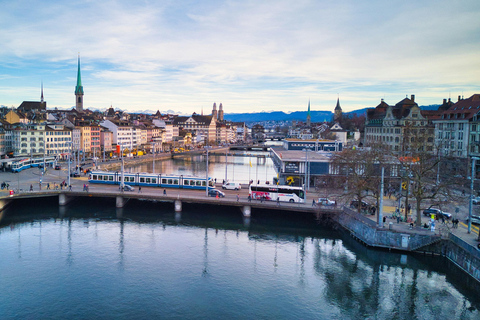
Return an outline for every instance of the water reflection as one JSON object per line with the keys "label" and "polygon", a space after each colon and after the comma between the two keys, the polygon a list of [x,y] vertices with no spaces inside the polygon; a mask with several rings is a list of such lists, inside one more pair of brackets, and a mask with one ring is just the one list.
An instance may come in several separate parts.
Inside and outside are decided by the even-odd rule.
{"label": "water reflection", "polygon": [[[257,152],[247,153],[243,152],[248,156],[239,156],[209,155],[209,176],[215,179],[219,182],[226,180],[247,184],[250,180],[259,180],[262,184],[266,181],[272,182],[277,175],[272,160],[267,157],[258,158],[257,155],[268,156],[268,152]],[[157,160],[155,163],[155,173],[189,175],[204,177],[206,173],[206,157],[201,155],[188,158],[179,159]],[[134,172],[152,172],[153,168],[152,162],[148,162],[143,164],[133,166],[126,168],[127,171]]]}
{"label": "water reflection", "polygon": [[[102,310],[117,318],[126,318],[135,310],[140,318],[176,317],[183,318],[208,317],[220,313],[232,318],[278,318],[336,318],[349,319],[378,318],[406,318],[437,319],[446,317],[472,319],[478,317],[478,299],[475,293],[464,287],[458,274],[447,269],[445,259],[398,254],[368,249],[350,238],[318,225],[312,216],[294,217],[282,214],[255,213],[247,225],[239,213],[224,212],[219,209],[185,208],[178,220],[174,211],[154,204],[131,200],[125,208],[118,209],[93,200],[88,210],[80,203],[70,203],[62,214],[55,206],[41,205],[36,211],[29,205],[18,205],[8,210],[0,228],[1,257],[0,266],[5,273],[0,282],[0,301],[9,301],[13,296],[17,302],[7,305],[7,318],[27,316],[17,305],[38,305],[45,289],[36,286],[35,282],[48,283],[49,301],[53,301],[52,306],[43,306],[48,312],[43,318],[57,318],[66,312],[77,318],[93,317],[90,311],[78,307],[77,302],[87,305],[103,300]],[[122,298],[122,311],[108,305],[107,301],[114,301],[119,291]],[[62,288],[67,280],[76,290],[71,296]],[[28,297],[14,291],[19,287],[31,293]],[[62,268],[55,267],[63,258],[68,263]],[[160,305],[163,313],[156,313]],[[66,251],[61,245],[66,240]]]}

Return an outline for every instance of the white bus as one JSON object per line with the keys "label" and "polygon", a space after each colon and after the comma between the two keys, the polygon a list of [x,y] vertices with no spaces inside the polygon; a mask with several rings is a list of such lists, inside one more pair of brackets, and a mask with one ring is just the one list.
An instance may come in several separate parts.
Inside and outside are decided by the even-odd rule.
{"label": "white bus", "polygon": [[249,195],[251,199],[266,200],[275,201],[290,202],[297,202],[304,203],[305,191],[300,187],[296,187],[281,185],[250,185],[249,190]]}

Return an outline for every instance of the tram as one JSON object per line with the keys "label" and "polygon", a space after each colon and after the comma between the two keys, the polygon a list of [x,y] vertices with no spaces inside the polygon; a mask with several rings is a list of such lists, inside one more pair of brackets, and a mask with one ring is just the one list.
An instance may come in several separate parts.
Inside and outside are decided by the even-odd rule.
{"label": "tram", "polygon": [[55,157],[44,157],[46,158],[40,157],[42,158],[30,158],[16,159],[12,161],[12,162],[8,164],[10,167],[12,172],[19,172],[23,170],[27,169],[31,167],[36,167],[43,166],[43,162],[44,164],[49,165],[55,163],[56,159]]}
{"label": "tram", "polygon": [[[206,186],[206,179],[200,177],[184,175],[141,173],[124,173],[124,184],[135,186],[148,186],[153,187],[191,189],[198,189],[205,190]],[[89,183],[110,184],[119,185],[121,181],[121,172],[91,171],[88,178]],[[212,178],[208,177],[208,189],[214,189],[214,184]]]}

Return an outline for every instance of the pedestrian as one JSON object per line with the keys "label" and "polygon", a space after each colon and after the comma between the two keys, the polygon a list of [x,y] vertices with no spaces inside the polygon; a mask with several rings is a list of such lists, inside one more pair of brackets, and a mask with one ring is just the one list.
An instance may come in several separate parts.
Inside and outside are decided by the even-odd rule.
{"label": "pedestrian", "polygon": [[167,194],[166,189],[164,189],[163,194],[164,195],[166,196]]}
{"label": "pedestrian", "polygon": [[237,194],[236,197],[236,201],[239,202],[239,194]]}
{"label": "pedestrian", "polygon": [[315,207],[316,205],[315,199],[313,199],[312,203],[312,207]]}
{"label": "pedestrian", "polygon": [[276,202],[277,202],[277,206],[280,206],[280,201],[278,196]]}
{"label": "pedestrian", "polygon": [[42,184],[40,181],[39,183],[39,188],[40,192],[42,188]]}
{"label": "pedestrian", "polygon": [[400,221],[400,215],[398,215],[397,218],[397,225]]}
{"label": "pedestrian", "polygon": [[30,192],[33,192],[33,185],[31,183],[30,188]]}
{"label": "pedestrian", "polygon": [[217,181],[217,180],[215,177],[214,179],[215,185]]}
{"label": "pedestrian", "polygon": [[47,190],[50,190],[50,185],[51,184],[47,183]]}
{"label": "pedestrian", "polygon": [[247,200],[248,198],[248,202],[251,202],[252,199],[250,194],[249,193]]}
{"label": "pedestrian", "polygon": [[385,225],[386,221],[386,216],[383,216],[383,222]]}
{"label": "pedestrian", "polygon": [[141,193],[141,186],[139,186],[138,191],[138,193]]}
{"label": "pedestrian", "polygon": [[69,191],[72,191],[72,185],[70,183],[69,187]]}

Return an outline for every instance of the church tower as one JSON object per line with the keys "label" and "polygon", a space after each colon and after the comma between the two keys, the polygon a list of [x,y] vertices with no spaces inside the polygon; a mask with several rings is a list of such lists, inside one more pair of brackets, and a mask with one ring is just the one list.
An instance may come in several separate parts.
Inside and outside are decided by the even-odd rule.
{"label": "church tower", "polygon": [[84,93],[82,84],[81,80],[80,63],[80,58],[78,55],[78,66],[77,79],[77,83],[75,88],[76,106],[76,111],[79,113],[83,113],[83,97]]}
{"label": "church tower", "polygon": [[224,119],[224,113],[222,104],[221,102],[219,106],[218,117],[218,121],[222,122]]}
{"label": "church tower", "polygon": [[337,122],[341,120],[342,116],[342,110],[340,106],[339,99],[338,97],[337,99],[337,103],[334,112],[334,122]]}
{"label": "church tower", "polygon": [[308,105],[308,109],[307,113],[306,124],[307,126],[311,126],[311,121],[310,106],[310,101],[309,99]]}
{"label": "church tower", "polygon": [[217,110],[216,103],[214,103],[213,106],[212,114],[212,118],[215,120],[217,120]]}
{"label": "church tower", "polygon": [[39,101],[43,104],[44,103],[44,99],[43,86],[43,80],[41,83],[41,101]]}

